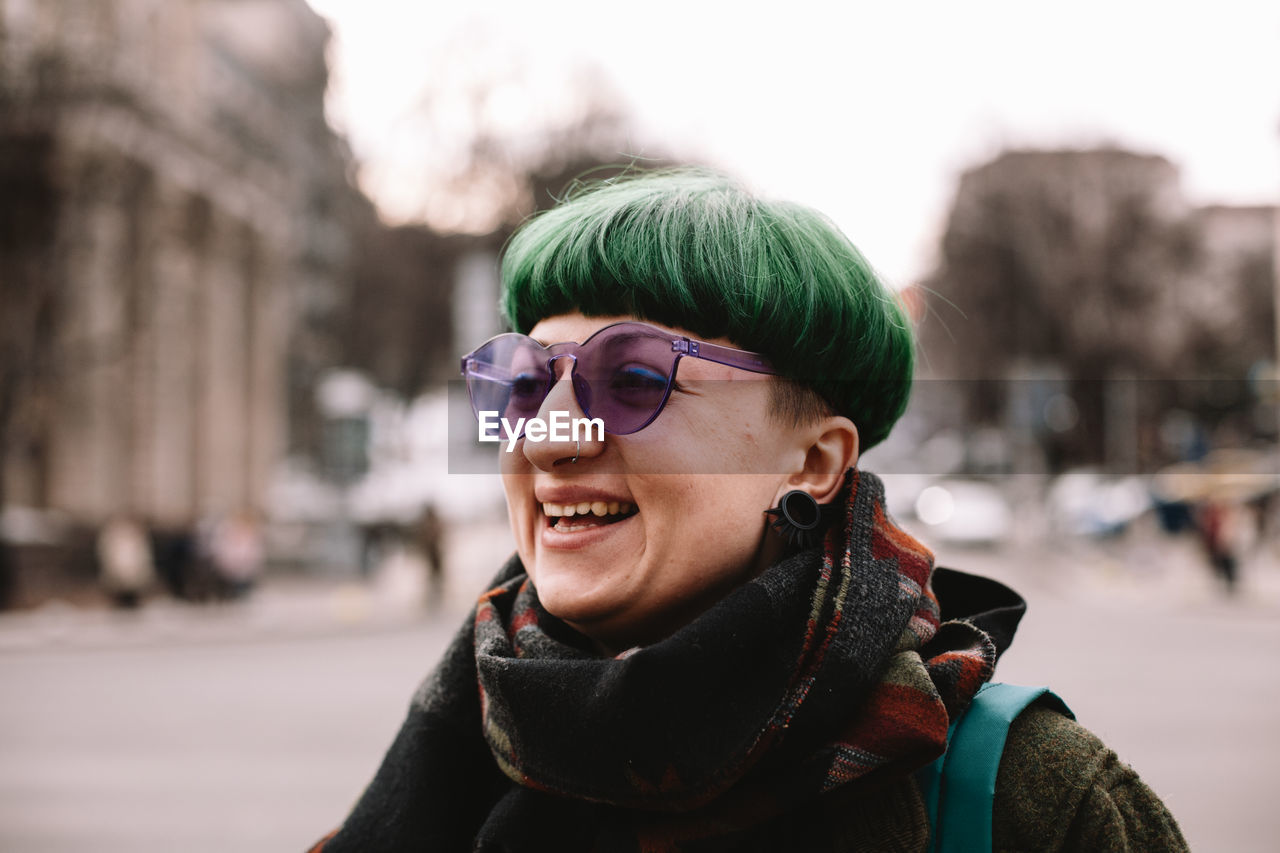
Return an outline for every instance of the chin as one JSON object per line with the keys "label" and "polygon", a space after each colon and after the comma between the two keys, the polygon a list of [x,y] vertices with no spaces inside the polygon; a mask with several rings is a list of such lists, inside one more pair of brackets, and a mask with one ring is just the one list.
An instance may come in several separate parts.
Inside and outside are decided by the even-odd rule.
{"label": "chin", "polygon": [[589,623],[608,618],[617,611],[618,602],[611,600],[610,590],[598,588],[600,578],[548,560],[542,560],[530,574],[537,589],[540,602],[553,616],[572,623]]}

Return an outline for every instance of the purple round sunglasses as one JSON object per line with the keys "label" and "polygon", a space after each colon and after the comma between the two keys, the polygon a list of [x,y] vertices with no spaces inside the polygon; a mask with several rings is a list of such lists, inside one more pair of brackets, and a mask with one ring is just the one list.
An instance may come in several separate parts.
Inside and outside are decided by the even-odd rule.
{"label": "purple round sunglasses", "polygon": [[579,407],[588,418],[601,418],[606,432],[617,435],[631,434],[645,428],[656,419],[670,396],[679,360],[687,356],[763,374],[777,373],[764,356],[757,353],[684,337],[639,322],[619,322],[601,328],[581,343],[565,342],[545,346],[525,335],[511,332],[493,337],[460,360],[474,414],[494,412],[511,423],[536,417],[557,379],[555,361],[569,358],[572,385]]}

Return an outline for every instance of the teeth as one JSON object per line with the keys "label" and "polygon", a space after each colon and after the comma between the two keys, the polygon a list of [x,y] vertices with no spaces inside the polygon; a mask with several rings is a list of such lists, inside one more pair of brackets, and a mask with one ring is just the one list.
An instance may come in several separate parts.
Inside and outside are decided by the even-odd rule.
{"label": "teeth", "polygon": [[572,517],[576,515],[593,515],[597,517],[603,517],[608,515],[629,514],[633,508],[633,504],[626,502],[615,502],[595,501],[563,505],[552,503],[546,503],[542,504],[545,515],[553,517]]}

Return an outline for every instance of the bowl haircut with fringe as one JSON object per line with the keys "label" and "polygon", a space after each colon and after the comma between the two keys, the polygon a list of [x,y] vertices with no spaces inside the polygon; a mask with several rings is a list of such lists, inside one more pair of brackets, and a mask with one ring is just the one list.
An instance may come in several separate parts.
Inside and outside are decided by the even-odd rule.
{"label": "bowl haircut with fringe", "polygon": [[896,297],[847,238],[823,215],[802,205],[758,199],[728,178],[704,170],[677,169],[625,177],[578,189],[563,203],[528,220],[507,243],[502,263],[502,311],[512,328],[525,334],[543,318],[577,311],[588,316],[628,315],[692,331],[703,338],[727,338],[737,346],[765,354],[781,374],[772,391],[771,414],[799,426],[835,412],[857,424],[862,451],[883,440],[907,406],[914,364],[914,344],[910,325]]}

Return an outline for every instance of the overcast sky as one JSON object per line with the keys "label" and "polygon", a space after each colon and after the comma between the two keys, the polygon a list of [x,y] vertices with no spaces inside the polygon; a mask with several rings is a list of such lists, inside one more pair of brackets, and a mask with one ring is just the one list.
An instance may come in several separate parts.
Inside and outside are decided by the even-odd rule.
{"label": "overcast sky", "polygon": [[662,0],[620,5],[597,0],[471,0],[308,0],[335,28],[331,114],[363,163],[362,182],[390,219],[403,219],[420,210],[432,164],[448,157],[448,144],[428,139],[415,117],[425,91],[447,92],[469,59],[500,65],[513,53],[537,60],[528,73],[538,96],[509,105],[507,120],[527,123],[529,110],[555,111],[575,69],[591,68],[634,119],[635,137],[624,154],[684,153],[718,165],[767,195],[805,202],[829,214],[893,282],[904,286],[928,271],[958,173],[1009,146],[1082,146],[1113,143],[1169,157],[1182,168],[1184,190],[1200,203],[1275,203],[1280,196],[1280,2],[1256,0],[1169,2],[1082,0],[1069,4],[1001,0],[964,2],[713,2]]}

